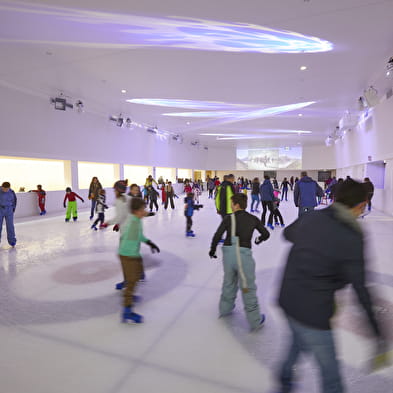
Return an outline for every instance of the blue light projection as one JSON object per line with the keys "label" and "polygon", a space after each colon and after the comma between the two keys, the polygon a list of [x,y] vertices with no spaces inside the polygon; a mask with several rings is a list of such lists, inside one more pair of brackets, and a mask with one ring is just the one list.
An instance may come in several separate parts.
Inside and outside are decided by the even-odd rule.
{"label": "blue light projection", "polygon": [[310,102],[306,102],[274,107],[259,109],[231,111],[218,111],[196,112],[183,112],[167,113],[163,114],[164,116],[183,117],[206,118],[224,118],[230,121],[237,121],[248,120],[277,115],[286,112],[297,110],[305,107],[315,103],[314,100]]}
{"label": "blue light projection", "polygon": [[210,101],[184,100],[186,99],[159,99],[142,98],[138,99],[127,99],[126,101],[130,103],[156,106],[165,107],[172,107],[188,109],[209,109],[213,110],[222,109],[241,107],[249,107],[249,105],[226,103],[222,102]]}
{"label": "blue light projection", "polygon": [[[332,43],[318,38],[288,31],[244,23],[230,23],[193,18],[177,17],[154,17],[117,14],[67,8],[13,1],[0,1],[0,8],[5,20],[16,21],[7,25],[7,36],[0,39],[1,42],[53,43],[58,45],[77,46],[100,48],[116,48],[159,47],[214,51],[270,53],[312,53],[329,51],[333,49]],[[23,20],[23,28],[20,28],[20,20]]]}

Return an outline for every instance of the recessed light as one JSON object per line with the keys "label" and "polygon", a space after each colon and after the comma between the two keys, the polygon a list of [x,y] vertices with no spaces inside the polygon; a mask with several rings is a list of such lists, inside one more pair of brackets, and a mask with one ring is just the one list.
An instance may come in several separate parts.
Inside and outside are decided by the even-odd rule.
{"label": "recessed light", "polygon": [[300,69],[302,71],[307,70],[307,66],[301,66]]}
{"label": "recessed light", "polygon": [[127,92],[124,88],[123,90],[122,88],[121,93],[125,94]]}
{"label": "recessed light", "polygon": [[299,113],[298,116],[301,117],[304,115],[301,113]]}
{"label": "recessed light", "polygon": [[185,123],[188,125],[192,124],[188,121]]}

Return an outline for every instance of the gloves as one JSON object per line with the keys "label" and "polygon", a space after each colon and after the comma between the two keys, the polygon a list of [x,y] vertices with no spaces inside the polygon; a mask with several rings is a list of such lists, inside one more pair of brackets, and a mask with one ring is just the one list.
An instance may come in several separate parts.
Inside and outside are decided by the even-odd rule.
{"label": "gloves", "polygon": [[150,246],[152,253],[156,253],[155,252],[159,253],[160,251],[159,247],[149,240],[145,243]]}
{"label": "gloves", "polygon": [[63,207],[66,208],[66,204],[63,204]]}
{"label": "gloves", "polygon": [[211,249],[210,248],[209,254],[210,258],[217,258],[216,251],[217,250]]}
{"label": "gloves", "polygon": [[119,230],[119,224],[115,224],[113,227],[113,231],[118,232]]}
{"label": "gloves", "polygon": [[254,242],[255,242],[256,245],[258,245],[265,240],[262,236],[260,236],[256,238]]}
{"label": "gloves", "polygon": [[82,199],[82,203],[84,203],[84,199]]}
{"label": "gloves", "polygon": [[146,216],[149,217],[151,216],[155,216],[155,213],[153,212],[149,212],[149,214],[148,212]]}
{"label": "gloves", "polygon": [[99,226],[102,228],[107,228],[108,226],[108,224],[104,222],[105,223],[103,223]]}

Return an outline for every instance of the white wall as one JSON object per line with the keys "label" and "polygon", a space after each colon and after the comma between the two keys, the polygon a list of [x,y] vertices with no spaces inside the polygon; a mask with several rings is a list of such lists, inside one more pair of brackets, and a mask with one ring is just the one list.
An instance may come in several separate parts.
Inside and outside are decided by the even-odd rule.
{"label": "white wall", "polygon": [[335,152],[334,148],[323,145],[319,145],[315,146],[303,146],[302,164],[302,168],[306,170],[313,170],[317,169],[322,170],[328,170],[336,168]]}
{"label": "white wall", "polygon": [[[373,203],[374,207],[388,214],[393,215],[393,134],[392,130],[393,126],[393,98],[382,102],[362,121],[356,129],[347,133],[342,140],[337,141],[334,148],[336,156],[337,176],[342,177],[349,175],[354,178],[362,180],[366,176],[368,176],[367,163],[377,161],[386,161],[385,170],[385,180],[383,189],[375,188]],[[370,174],[371,181],[373,180]]]}

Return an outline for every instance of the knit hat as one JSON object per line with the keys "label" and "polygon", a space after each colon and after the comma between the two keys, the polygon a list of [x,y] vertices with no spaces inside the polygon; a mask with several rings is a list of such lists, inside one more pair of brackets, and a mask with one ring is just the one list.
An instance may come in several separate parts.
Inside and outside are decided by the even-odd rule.
{"label": "knit hat", "polygon": [[127,188],[125,181],[121,180],[118,181],[114,183],[114,189],[120,193],[125,193]]}

